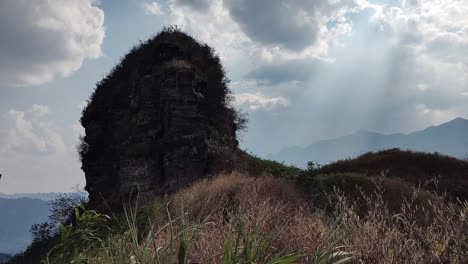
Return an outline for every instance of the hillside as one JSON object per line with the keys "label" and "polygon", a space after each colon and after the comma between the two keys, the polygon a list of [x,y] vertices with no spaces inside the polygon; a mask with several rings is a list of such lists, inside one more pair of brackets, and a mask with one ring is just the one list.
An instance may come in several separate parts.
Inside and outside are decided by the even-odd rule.
{"label": "hillside", "polygon": [[48,202],[41,200],[28,198],[8,199],[0,198],[0,210],[1,214],[0,221],[0,253],[15,254],[25,249],[31,242],[32,237],[29,231],[32,225],[46,221],[50,213],[49,209],[50,209]]}
{"label": "hillside", "polygon": [[7,262],[11,257],[11,255],[0,253],[0,263],[7,263]]}
{"label": "hillside", "polygon": [[45,201],[50,201],[54,199],[58,196],[62,195],[64,193],[20,193],[8,194],[0,193],[0,198],[7,199],[29,198],[32,199],[39,199]]}
{"label": "hillside", "polygon": [[274,155],[269,156],[269,158],[280,161],[293,164],[301,167],[305,167],[308,161],[312,161],[324,164],[338,160],[354,157],[372,151],[377,151],[385,149],[398,148],[424,152],[437,152],[459,158],[464,158],[468,156],[468,119],[458,118],[449,122],[436,126],[432,126],[420,131],[408,134],[394,134],[386,135],[374,132],[362,131],[346,136],[333,139],[320,141],[304,148],[296,147],[286,148]]}
{"label": "hillside", "polygon": [[440,193],[446,192],[450,196],[468,200],[468,162],[450,157],[437,154],[421,153],[409,151],[402,151],[398,149],[392,149],[373,153],[367,153],[356,158],[352,159],[341,160],[321,167],[312,172],[317,175],[324,174],[354,173],[369,176],[383,176],[387,178],[394,178],[402,180],[409,184]]}
{"label": "hillside", "polygon": [[[160,197],[144,204],[127,204],[123,214],[109,218],[93,211],[83,211],[74,225],[63,228],[61,238],[57,241],[48,261],[52,263],[73,263],[80,261],[87,263],[226,263],[425,263],[465,263],[468,259],[465,254],[468,240],[467,219],[468,207],[452,204],[448,207],[437,197],[430,198],[430,203],[424,202],[429,198],[424,191],[417,191],[415,196],[427,199],[412,200],[411,195],[396,208],[388,208],[384,191],[376,188],[371,195],[363,196],[366,210],[362,211],[344,196],[328,192],[335,201],[335,209],[324,209],[309,202],[293,183],[270,177],[252,177],[238,173],[216,175],[212,178],[202,180],[168,197]],[[402,194],[396,189],[392,194],[397,198]],[[22,263],[19,258],[12,263]]]}

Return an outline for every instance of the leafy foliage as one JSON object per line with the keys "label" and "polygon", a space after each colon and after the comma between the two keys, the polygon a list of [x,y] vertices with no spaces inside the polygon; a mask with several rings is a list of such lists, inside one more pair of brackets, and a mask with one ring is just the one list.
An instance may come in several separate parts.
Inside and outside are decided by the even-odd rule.
{"label": "leafy foliage", "polygon": [[83,253],[91,251],[96,243],[101,241],[99,233],[104,229],[108,228],[106,224],[108,217],[93,210],[86,210],[82,205],[74,209],[74,218],[75,224],[62,224],[60,227],[60,243],[54,246],[54,248],[48,253],[44,263],[48,264],[57,263],[85,263],[86,257]]}
{"label": "leafy foliage", "polygon": [[33,237],[33,242],[31,243],[38,243],[42,241],[44,241],[48,239],[54,235],[56,230],[56,225],[53,224],[49,222],[43,222],[45,223],[36,224],[31,227],[30,231]]}

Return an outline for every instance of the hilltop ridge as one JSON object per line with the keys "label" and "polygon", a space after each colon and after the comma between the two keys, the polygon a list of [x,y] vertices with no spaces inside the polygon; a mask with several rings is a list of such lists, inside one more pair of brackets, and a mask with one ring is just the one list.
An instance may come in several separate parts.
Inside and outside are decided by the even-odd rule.
{"label": "hilltop ridge", "polygon": [[296,166],[305,167],[307,162],[312,160],[321,164],[325,164],[342,159],[355,157],[370,151],[377,151],[387,149],[398,148],[422,152],[437,152],[459,158],[463,159],[468,157],[468,120],[463,118],[457,118],[453,120],[436,126],[431,126],[423,130],[414,132],[407,134],[398,133],[392,134],[384,134],[368,131],[358,131],[350,135],[327,140],[322,140],[305,147],[293,147],[285,148],[276,154],[269,155],[268,158],[296,165]]}

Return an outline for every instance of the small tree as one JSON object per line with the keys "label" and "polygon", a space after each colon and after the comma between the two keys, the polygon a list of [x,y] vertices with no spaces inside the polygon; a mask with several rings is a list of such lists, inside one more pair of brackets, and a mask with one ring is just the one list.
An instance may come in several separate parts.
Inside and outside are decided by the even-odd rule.
{"label": "small tree", "polygon": [[316,170],[320,169],[321,165],[320,164],[313,161],[309,161],[308,160],[307,165],[306,171],[308,172],[312,172]]}
{"label": "small tree", "polygon": [[33,238],[33,243],[39,243],[48,239],[53,236],[56,231],[56,226],[49,222],[43,222],[45,223],[35,224],[30,228],[30,233],[32,234]]}
{"label": "small tree", "polygon": [[51,207],[50,211],[51,215],[49,217],[49,221],[53,224],[60,225],[58,224],[69,222],[70,218],[74,213],[74,209],[81,204],[85,203],[85,198],[82,192],[76,191],[78,192],[70,193],[60,194],[50,203]]}
{"label": "small tree", "polygon": [[85,197],[82,192],[78,191],[72,193],[68,193],[60,194],[54,199],[50,203],[51,208],[50,211],[50,215],[48,221],[39,224],[35,224],[30,228],[30,232],[33,238],[33,243],[41,243],[49,239],[58,233],[61,224],[65,224],[70,222],[73,215],[74,215],[75,209],[77,207],[85,202]]}

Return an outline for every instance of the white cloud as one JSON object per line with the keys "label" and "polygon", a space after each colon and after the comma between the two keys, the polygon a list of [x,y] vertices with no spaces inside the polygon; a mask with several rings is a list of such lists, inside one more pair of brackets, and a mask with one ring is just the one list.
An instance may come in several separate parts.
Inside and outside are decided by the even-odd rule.
{"label": "white cloud", "polygon": [[349,35],[351,31],[351,21],[348,17],[363,10],[369,4],[364,0],[310,1],[306,0],[294,1],[287,4],[283,1],[276,0],[254,1],[232,1],[228,0],[198,1],[171,0],[169,6],[170,24],[183,25],[184,29],[215,48],[223,59],[229,60],[238,58],[239,54],[250,55],[254,63],[284,62],[289,60],[310,59],[319,59],[332,62],[333,58],[331,51],[333,47],[341,45],[340,38]]}
{"label": "white cloud", "polygon": [[71,133],[83,133],[78,123],[71,128],[63,131],[68,131],[62,135],[62,131],[54,121],[48,107],[43,105],[34,105],[26,111],[10,110],[0,115],[0,171],[3,175],[0,185],[0,192],[6,193],[21,192],[63,192],[72,191],[72,187],[77,185],[84,186],[85,180],[83,173],[80,169],[80,165],[75,146],[77,137],[71,139]]}
{"label": "white cloud", "polygon": [[0,86],[21,86],[42,84],[49,81],[58,76],[67,76],[80,68],[84,60],[98,58],[101,54],[101,47],[105,35],[104,20],[104,13],[96,4],[95,0],[37,0],[33,1],[22,0],[0,1],[0,33],[2,37],[0,44]]}
{"label": "white cloud", "polygon": [[252,56],[255,61],[266,63],[276,62],[281,63],[292,60],[317,59],[328,61],[333,61],[332,51],[334,47],[342,45],[341,39],[350,35],[352,27],[350,16],[363,10],[369,4],[365,0],[305,1],[295,1],[286,3],[278,0],[267,0],[263,1],[227,1],[227,5],[233,16],[253,42]]}
{"label": "white cloud", "polygon": [[65,145],[60,134],[58,129],[52,120],[48,116],[48,107],[40,105],[33,105],[31,109],[27,112],[14,110],[10,110],[2,115],[2,127],[0,130],[0,152],[13,154],[30,155],[35,154],[48,155],[56,153],[63,153],[65,150]]}
{"label": "white cloud", "polygon": [[[399,78],[413,83],[417,90],[424,92],[424,95],[412,96],[412,103],[419,102],[417,109],[418,117],[422,120],[429,120],[438,123],[460,116],[466,115],[466,102],[460,100],[460,96],[465,92],[468,87],[468,30],[468,1],[443,0],[401,0],[392,5],[371,5],[375,12],[370,20],[382,29],[382,33],[391,45],[393,49],[401,51],[405,55],[403,60],[394,60],[394,67],[400,69],[406,69]],[[404,85],[392,89],[403,95],[409,93]]]}
{"label": "white cloud", "polygon": [[34,117],[42,117],[48,114],[49,112],[49,107],[45,105],[43,105],[33,104],[30,111]]}
{"label": "white cloud", "polygon": [[146,14],[151,15],[157,15],[155,16],[163,15],[164,13],[162,9],[160,4],[158,2],[154,2],[154,1],[152,2],[145,2],[141,3],[141,6],[144,10]]}
{"label": "white cloud", "polygon": [[77,122],[73,124],[72,127],[73,134],[75,139],[79,138],[80,136],[84,136],[85,134],[85,130],[81,123]]}
{"label": "white cloud", "polygon": [[424,83],[419,83],[421,84],[416,85],[416,87],[418,90],[423,92],[428,90],[429,86],[428,85]]}
{"label": "white cloud", "polygon": [[238,24],[233,21],[228,11],[223,5],[223,0],[201,1],[170,0],[169,5],[169,15],[168,24],[177,25],[181,25],[184,31],[188,32],[198,39],[213,47],[223,61],[233,61],[243,56],[250,47],[252,43],[247,36],[243,33]]}
{"label": "white cloud", "polygon": [[270,97],[266,96],[260,92],[255,93],[242,93],[234,95],[234,104],[237,106],[245,106],[254,111],[257,110],[263,110],[270,111],[279,108],[286,107],[289,105],[289,101],[285,98],[279,97]]}
{"label": "white cloud", "polygon": [[83,101],[77,105],[77,108],[81,109],[81,110],[85,108],[87,105],[89,103],[85,100]]}
{"label": "white cloud", "polygon": [[393,34],[394,41],[399,44],[410,49],[418,55],[426,56],[441,63],[457,64],[461,62],[468,66],[468,55],[466,51],[468,47],[468,2],[464,1],[444,0],[401,0],[398,5],[393,6],[387,5],[382,6],[374,5],[373,7],[376,12],[372,19],[375,22],[380,23],[383,29]]}
{"label": "white cloud", "polygon": [[417,104],[415,108],[416,108],[416,112],[419,118],[423,120],[428,120],[430,124],[435,125],[441,124],[448,121],[460,117],[468,118],[468,105],[458,105],[444,109],[431,108],[424,104]]}

